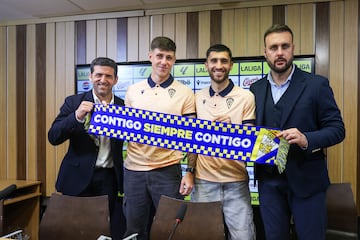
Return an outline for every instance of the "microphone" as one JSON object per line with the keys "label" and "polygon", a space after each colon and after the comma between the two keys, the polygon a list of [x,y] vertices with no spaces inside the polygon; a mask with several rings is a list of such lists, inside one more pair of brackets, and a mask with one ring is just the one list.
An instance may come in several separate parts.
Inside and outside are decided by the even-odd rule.
{"label": "microphone", "polygon": [[12,184],[10,185],[4,189],[0,191],[0,200],[4,199],[14,191],[16,190],[17,186],[14,184]]}
{"label": "microphone", "polygon": [[182,203],[182,204],[178,210],[175,218],[175,223],[173,227],[170,235],[168,239],[169,240],[171,240],[173,236],[173,234],[174,234],[177,227],[183,220],[187,209],[187,205],[186,203]]}

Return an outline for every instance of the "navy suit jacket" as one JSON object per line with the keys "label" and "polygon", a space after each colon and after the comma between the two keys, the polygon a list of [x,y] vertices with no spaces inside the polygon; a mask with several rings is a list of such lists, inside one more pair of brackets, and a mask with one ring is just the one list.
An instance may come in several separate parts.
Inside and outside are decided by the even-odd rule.
{"label": "navy suit jacket", "polygon": [[[305,72],[296,67],[287,91],[284,95],[287,104],[281,116],[280,129],[298,128],[306,137],[308,141],[308,148],[304,150],[294,144],[290,146],[285,170],[290,188],[296,195],[306,197],[318,192],[325,191],[330,182],[329,180],[326,160],[324,152],[324,148],[334,145],[342,141],[345,136],[345,130],[343,121],[341,115],[334,98],[332,90],[327,79],[323,77]],[[255,94],[256,108],[256,125],[263,126],[266,95],[269,83],[266,77],[250,85],[250,90]],[[257,178],[261,179],[263,173],[260,165],[255,168]]]}
{"label": "navy suit jacket", "polygon": [[[91,180],[94,171],[98,153],[98,148],[85,130],[83,123],[79,123],[75,117],[75,112],[82,101],[89,101],[94,102],[92,91],[88,91],[88,92],[67,97],[64,103],[60,108],[60,112],[54,121],[48,133],[49,142],[53,145],[58,145],[70,139],[69,148],[61,164],[56,183],[56,190],[67,195],[78,195],[87,187]],[[122,158],[123,141],[111,138],[111,148],[117,180],[117,189],[123,194],[123,156]],[[124,106],[124,101],[116,96],[114,98],[114,104]]]}

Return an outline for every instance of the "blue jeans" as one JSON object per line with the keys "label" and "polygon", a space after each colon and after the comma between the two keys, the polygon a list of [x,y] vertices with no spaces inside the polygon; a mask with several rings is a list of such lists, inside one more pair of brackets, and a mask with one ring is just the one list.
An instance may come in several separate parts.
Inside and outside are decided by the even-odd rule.
{"label": "blue jeans", "polygon": [[173,198],[182,199],[184,198],[179,192],[180,184],[182,176],[181,167],[180,165],[174,165],[163,168],[151,170],[152,171],[133,171],[125,169],[124,172],[124,211],[126,218],[127,228],[125,236],[129,235],[133,233],[138,233],[137,240],[145,240],[149,239],[149,232],[152,220],[154,216],[154,209],[157,208],[161,195],[165,195]]}
{"label": "blue jeans", "polygon": [[253,240],[256,238],[255,231],[255,227],[253,221],[253,213],[251,203],[250,193],[247,181],[222,183],[212,182],[199,179],[195,179],[195,188],[191,196],[191,201],[198,202],[202,202],[221,201],[223,207],[224,219],[229,232],[229,236],[228,239],[235,240]]}

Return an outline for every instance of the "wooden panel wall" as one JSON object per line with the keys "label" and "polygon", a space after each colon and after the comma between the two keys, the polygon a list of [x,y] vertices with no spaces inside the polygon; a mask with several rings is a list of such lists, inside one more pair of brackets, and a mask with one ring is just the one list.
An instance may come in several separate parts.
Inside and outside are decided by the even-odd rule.
{"label": "wooden panel wall", "polygon": [[147,60],[150,41],[155,36],[164,35],[174,39],[177,44],[177,59],[205,58],[205,52],[210,45],[216,43],[224,43],[232,49],[234,57],[263,56],[263,32],[273,23],[287,23],[294,31],[295,54],[316,54],[316,72],[328,77],[346,124],[347,136],[343,143],[328,149],[329,171],[332,182],[350,182],[359,204],[359,183],[358,172],[359,164],[358,137],[359,113],[357,105],[359,97],[359,55],[359,24],[357,20],[359,15],[359,4],[357,0],[302,1],[293,4],[271,5],[262,1],[258,3],[251,1],[248,6],[239,4],[232,7],[223,6],[203,8],[165,9],[145,12],[136,16],[114,18],[105,14],[98,18],[90,17],[77,20],[69,19],[43,21],[39,23],[30,23],[0,25],[0,79],[3,86],[0,90],[0,103],[4,108],[0,123],[0,179],[37,179],[43,182],[43,194],[50,195],[53,191],[57,173],[62,159],[68,147],[68,142],[54,148],[47,142],[47,132],[66,96],[75,93],[74,76],[74,64],[86,64],[98,56],[109,56],[118,62]]}
{"label": "wooden panel wall", "polygon": [[[343,34],[343,30],[339,29],[344,23],[344,15],[343,11],[344,7],[344,2],[335,2],[330,4],[330,17],[330,21],[329,40],[330,44],[329,53],[330,56],[339,56],[335,58],[330,57],[329,62],[330,66],[333,66],[329,70],[329,74],[331,82],[338,105],[343,109],[343,100],[341,94],[343,91],[342,87],[344,83],[343,75],[344,73],[344,49],[335,46],[344,46],[344,38],[338,34]],[[341,161],[336,161],[343,156],[343,152],[341,148],[342,145],[333,147],[328,149],[329,159],[329,169],[337,169],[340,171],[334,171],[332,174],[332,178],[334,181],[338,181],[344,178],[344,162],[347,160]],[[346,132],[349,134],[349,131]]]}
{"label": "wooden panel wall", "polygon": [[[6,145],[7,139],[7,117],[2,116],[0,119],[0,171],[0,175],[3,179],[8,176],[7,143]],[[7,83],[7,53],[6,55],[7,49],[7,27],[0,27],[0,83]],[[7,99],[7,88],[3,86],[0,90],[0,106],[6,109]],[[5,115],[8,114],[4,109]]]}
{"label": "wooden panel wall", "polygon": [[[46,44],[45,46],[44,42],[46,39],[46,24],[45,23],[36,25],[35,42],[36,53],[35,62],[36,66],[43,66],[41,67],[35,67],[36,71],[35,80],[36,102],[34,107],[36,110],[36,134],[32,140],[36,142],[36,148],[35,159],[34,159],[36,171],[35,172],[34,179],[47,179],[46,177],[47,171],[41,171],[41,169],[47,169],[46,156],[46,148],[47,142],[42,140],[43,141],[37,141],[37,136],[41,137],[46,136],[47,130],[44,126],[47,120],[47,114],[48,112],[46,106],[47,101],[46,82],[46,70],[49,65],[50,64],[46,61],[52,58],[47,58]],[[44,181],[43,185],[43,189],[52,184],[48,185]]]}
{"label": "wooden panel wall", "polygon": [[2,117],[6,118],[6,125],[2,126],[7,129],[6,141],[4,142],[6,145],[6,165],[0,168],[7,167],[7,175],[3,176],[11,179],[20,178],[22,177],[17,175],[18,161],[17,148],[18,144],[17,139],[17,124],[16,126],[17,113],[16,80],[17,77],[16,72],[16,40],[17,36],[16,31],[16,26],[11,26],[7,28],[8,33],[7,46],[8,53],[6,54],[7,58],[6,65],[7,78],[4,79],[4,84],[5,82],[7,87],[6,96],[6,114]]}
{"label": "wooden panel wall", "polygon": [[[359,110],[359,92],[355,90],[359,88],[359,77],[358,73],[359,65],[359,57],[358,53],[359,47],[359,23],[355,21],[351,18],[359,19],[359,2],[356,0],[346,1],[345,0],[343,9],[337,9],[344,12],[344,24],[341,33],[344,39],[341,47],[343,50],[343,74],[338,80],[342,81],[341,91],[336,96],[339,100],[344,118],[345,125],[347,129],[347,136],[343,144],[338,147],[339,151],[343,151],[339,160],[344,166],[342,170],[343,174],[341,179],[334,179],[337,181],[351,182],[354,192],[357,197],[357,203],[360,203],[360,193],[359,189],[360,185],[359,178],[359,172],[357,172],[359,159],[358,157],[359,149],[358,145],[359,143],[359,118],[357,118]],[[339,47],[338,43],[331,43],[330,48],[334,48]],[[332,174],[338,170],[336,169],[331,169]],[[358,209],[360,209],[360,204],[357,204]],[[358,46],[353,48],[350,46]],[[334,56],[329,55],[333,58]]]}

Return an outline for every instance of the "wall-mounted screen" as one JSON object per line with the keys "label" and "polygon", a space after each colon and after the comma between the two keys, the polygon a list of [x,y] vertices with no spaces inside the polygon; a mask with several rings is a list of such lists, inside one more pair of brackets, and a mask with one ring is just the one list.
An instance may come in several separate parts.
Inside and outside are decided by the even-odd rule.
{"label": "wall-mounted screen", "polygon": [[[172,72],[174,78],[189,87],[195,92],[210,85],[211,80],[204,65],[205,59],[192,59],[190,60],[178,60],[173,67]],[[269,72],[269,66],[263,57],[255,57],[253,58],[233,58],[234,62],[233,67],[229,75],[233,82],[244,89],[248,89],[252,83],[260,79]],[[130,85],[148,78],[151,72],[151,66],[150,62],[132,62],[128,63],[118,63],[118,82],[113,89],[114,94],[124,99],[127,88]],[[93,87],[89,79],[90,65],[86,65],[77,65],[75,74],[76,84],[76,93],[80,93],[88,91]],[[307,72],[315,73],[315,69],[314,56],[296,56],[294,62],[299,68]],[[254,178],[254,165],[248,162],[247,167],[250,179],[249,184],[253,205],[259,205],[257,187]],[[182,162],[183,168],[184,170],[186,167],[186,162]]]}

